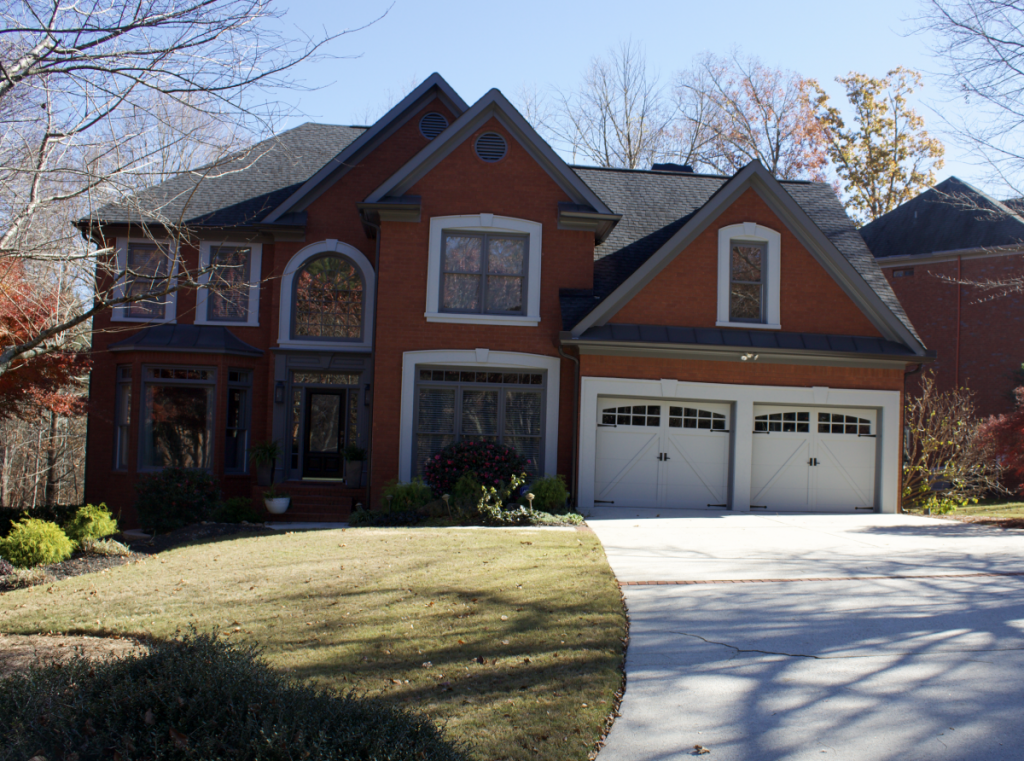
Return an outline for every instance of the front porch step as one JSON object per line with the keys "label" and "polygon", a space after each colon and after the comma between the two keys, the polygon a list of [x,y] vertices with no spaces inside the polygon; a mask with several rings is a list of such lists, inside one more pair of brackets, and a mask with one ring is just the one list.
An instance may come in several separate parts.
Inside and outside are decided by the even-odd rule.
{"label": "front porch step", "polygon": [[[365,504],[366,489],[350,489],[341,484],[312,484],[293,481],[280,483],[275,485],[279,494],[291,496],[291,503],[286,513],[277,516],[263,510],[265,519],[273,521],[346,522],[357,503]],[[253,501],[261,507],[263,506],[262,493],[264,489],[260,487],[253,487]]]}

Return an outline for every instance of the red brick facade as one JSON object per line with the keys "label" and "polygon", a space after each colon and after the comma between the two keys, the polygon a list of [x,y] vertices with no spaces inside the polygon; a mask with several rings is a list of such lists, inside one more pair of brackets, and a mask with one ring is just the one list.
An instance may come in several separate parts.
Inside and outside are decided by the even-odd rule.
{"label": "red brick facade", "polygon": [[[1004,413],[1013,409],[1012,389],[1022,381],[1016,373],[1024,362],[1024,294],[1011,293],[993,298],[993,294],[967,285],[958,285],[957,280],[979,282],[1021,277],[1024,273],[1024,253],[987,257],[966,257],[927,264],[922,262],[889,266],[883,259],[883,270],[905,310],[927,346],[937,352],[937,360],[929,365],[935,372],[940,388],[947,390],[960,385],[975,391],[979,414],[985,416]],[[908,393],[917,393],[920,375],[911,377]],[[894,277],[894,273],[912,271],[912,276]]]}

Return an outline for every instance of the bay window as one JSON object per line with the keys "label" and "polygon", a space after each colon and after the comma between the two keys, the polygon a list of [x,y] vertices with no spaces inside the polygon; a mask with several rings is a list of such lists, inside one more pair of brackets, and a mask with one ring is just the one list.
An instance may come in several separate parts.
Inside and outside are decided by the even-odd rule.
{"label": "bay window", "polygon": [[216,369],[168,367],[145,367],[143,372],[142,415],[140,470],[155,470],[172,467],[209,469],[212,465],[213,441],[214,401]]}

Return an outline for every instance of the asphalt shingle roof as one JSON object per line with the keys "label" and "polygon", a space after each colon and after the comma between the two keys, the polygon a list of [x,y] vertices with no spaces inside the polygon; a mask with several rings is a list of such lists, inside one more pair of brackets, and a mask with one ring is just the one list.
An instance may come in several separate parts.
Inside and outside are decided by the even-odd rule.
{"label": "asphalt shingle roof", "polygon": [[1019,199],[1001,202],[954,176],[861,228],[860,233],[875,257],[882,259],[892,256],[913,255],[956,250],[1019,245],[1024,242],[1024,220],[1016,212],[1020,210]]}
{"label": "asphalt shingle roof", "polygon": [[[359,136],[367,128],[307,123],[281,133],[219,164],[206,176],[201,172],[184,173],[139,193],[132,205],[110,204],[100,209],[96,218],[107,224],[145,221],[151,223],[167,220],[173,224],[188,223],[194,225],[230,226],[251,224],[260,221],[300,186]],[[156,213],[142,215],[132,209],[142,209]]]}
{"label": "asphalt shingle roof", "polygon": [[[579,176],[622,218],[608,238],[595,249],[594,292],[588,296],[578,291],[562,293],[563,328],[568,330],[575,326],[591,309],[623,282],[681,228],[731,178],[720,176],[634,170],[573,167]],[[912,334],[917,334],[871,253],[831,187],[825,183],[782,181],[782,186]]]}

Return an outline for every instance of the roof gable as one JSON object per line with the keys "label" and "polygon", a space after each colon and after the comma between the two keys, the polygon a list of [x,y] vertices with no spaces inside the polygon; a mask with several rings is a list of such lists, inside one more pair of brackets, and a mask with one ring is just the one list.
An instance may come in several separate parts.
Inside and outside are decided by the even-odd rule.
{"label": "roof gable", "polygon": [[931,188],[861,228],[861,235],[876,258],[929,254],[950,251],[997,248],[1009,246],[1019,248],[1024,242],[1024,221],[1010,204],[1001,202],[954,176]]}
{"label": "roof gable", "polygon": [[494,117],[545,170],[566,194],[575,202],[603,215],[613,214],[604,202],[550,147],[497,89],[492,89],[443,132],[367,197],[365,203],[378,203],[385,199],[402,196],[418,181],[475,132],[483,124]]}
{"label": "roof gable", "polygon": [[437,98],[457,117],[463,114],[469,107],[440,74],[434,73],[417,87],[369,128],[326,163],[266,216],[264,222],[269,224],[277,221],[287,214],[304,210],[307,206],[335,183],[364,156],[398,129],[411,115],[416,113],[429,100]]}
{"label": "roof gable", "polygon": [[[785,187],[755,160],[731,178],[687,177],[695,196],[710,193],[701,205],[667,223],[672,211],[662,211],[663,219],[644,194],[635,191],[630,194],[642,208],[651,205],[655,224],[663,225],[643,235],[644,230],[633,230],[632,235],[640,235],[615,251],[595,251],[595,292],[598,298],[591,296],[590,307],[571,329],[575,337],[592,327],[604,325],[655,277],[746,190],[753,188],[855,303],[885,338],[905,344],[921,354],[925,351],[923,345],[863,242],[831,190],[819,183],[786,183]],[[564,313],[574,319],[583,311],[585,299],[572,294]],[[631,220],[627,213],[619,227],[652,225],[648,222]],[[617,230],[605,245],[611,246],[624,242],[616,239]],[[608,293],[601,298],[602,279]]]}

